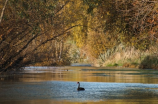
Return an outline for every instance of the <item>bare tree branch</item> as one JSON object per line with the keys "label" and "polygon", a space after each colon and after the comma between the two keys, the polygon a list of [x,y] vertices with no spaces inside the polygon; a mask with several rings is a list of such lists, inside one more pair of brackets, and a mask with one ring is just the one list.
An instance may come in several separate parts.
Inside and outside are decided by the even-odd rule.
{"label": "bare tree branch", "polygon": [[6,0],[1,13],[0,19],[0,23],[1,23],[3,16],[6,5],[8,1],[9,0]]}

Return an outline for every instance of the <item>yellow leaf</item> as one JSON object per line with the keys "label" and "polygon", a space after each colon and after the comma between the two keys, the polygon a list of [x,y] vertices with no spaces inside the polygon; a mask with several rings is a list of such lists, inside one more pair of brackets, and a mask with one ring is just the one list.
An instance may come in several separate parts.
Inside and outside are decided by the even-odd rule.
{"label": "yellow leaf", "polygon": [[109,11],[108,13],[107,11],[107,15],[110,15]]}

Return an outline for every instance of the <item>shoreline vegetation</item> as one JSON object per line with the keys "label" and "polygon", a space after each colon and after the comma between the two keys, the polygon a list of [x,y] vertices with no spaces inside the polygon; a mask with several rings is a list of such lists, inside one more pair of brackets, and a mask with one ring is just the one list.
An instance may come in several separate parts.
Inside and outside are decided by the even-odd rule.
{"label": "shoreline vegetation", "polygon": [[100,59],[102,58],[94,59],[93,57],[93,60],[83,59],[81,57],[81,60],[75,62],[84,63],[84,62],[87,63],[92,63],[93,66],[102,67],[116,67],[129,68],[146,69],[158,69],[158,50],[157,46],[154,46],[150,48],[150,49],[143,52],[134,48],[135,47],[129,48],[129,47],[124,48],[121,46],[118,47],[114,49],[116,50],[114,51],[109,56],[106,52],[104,55],[105,60]]}
{"label": "shoreline vegetation", "polygon": [[109,57],[109,59],[107,59],[107,61],[103,63],[103,66],[119,66],[131,68],[147,69],[158,69],[158,52],[156,46],[153,47],[152,47],[148,50],[144,51],[146,52],[143,52],[139,50],[137,50],[133,48],[128,48],[124,50],[119,50]]}
{"label": "shoreline vegetation", "polygon": [[72,63],[90,63],[95,66],[114,66],[131,67],[143,69],[158,69],[158,0],[86,0],[18,0],[0,0],[0,73],[9,71],[14,70],[18,70],[22,67],[31,65],[36,66],[60,66],[69,65]]}
{"label": "shoreline vegetation", "polygon": [[[104,56],[106,57],[106,59],[105,61],[98,58],[91,60],[87,57],[83,57],[80,52],[76,54],[77,53],[73,53],[77,56],[74,60],[72,56],[68,62],[64,62],[62,61],[52,64],[55,66],[65,66],[70,65],[74,63],[75,66],[75,63],[83,63],[83,65],[84,67],[84,64],[89,63],[93,66],[96,67],[115,67],[129,68],[146,69],[157,69],[158,71],[158,50],[156,46],[151,47],[150,49],[143,52],[134,48],[135,47],[129,48],[123,48],[121,44],[119,47],[115,48],[115,50],[111,55],[107,56],[107,52]],[[49,63],[51,62],[45,62],[45,64],[39,63],[33,64],[36,66],[53,66]],[[72,49],[76,48],[75,52],[76,52],[77,49],[79,51],[77,48],[77,47],[73,47]],[[72,53],[71,51],[70,53]]]}

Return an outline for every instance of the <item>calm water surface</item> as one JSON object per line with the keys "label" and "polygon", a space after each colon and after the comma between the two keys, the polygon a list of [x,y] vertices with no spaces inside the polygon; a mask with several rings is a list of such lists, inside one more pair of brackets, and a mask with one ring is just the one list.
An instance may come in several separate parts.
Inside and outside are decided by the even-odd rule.
{"label": "calm water surface", "polygon": [[[43,103],[52,104],[128,104],[158,104],[158,71],[154,70],[149,70],[127,69],[113,69],[107,68],[85,67],[26,67],[24,71],[8,76],[4,75],[1,75],[0,80],[0,104],[40,104],[45,104]],[[85,87],[85,91],[77,91],[77,83],[79,80],[81,84],[81,87]]]}

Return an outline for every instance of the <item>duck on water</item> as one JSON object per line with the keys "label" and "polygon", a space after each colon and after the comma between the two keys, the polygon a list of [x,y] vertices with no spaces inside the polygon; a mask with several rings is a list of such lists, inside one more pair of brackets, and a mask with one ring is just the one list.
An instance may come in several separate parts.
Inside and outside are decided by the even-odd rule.
{"label": "duck on water", "polygon": [[80,87],[80,82],[77,82],[78,86],[77,90],[80,91],[86,90],[84,88]]}

